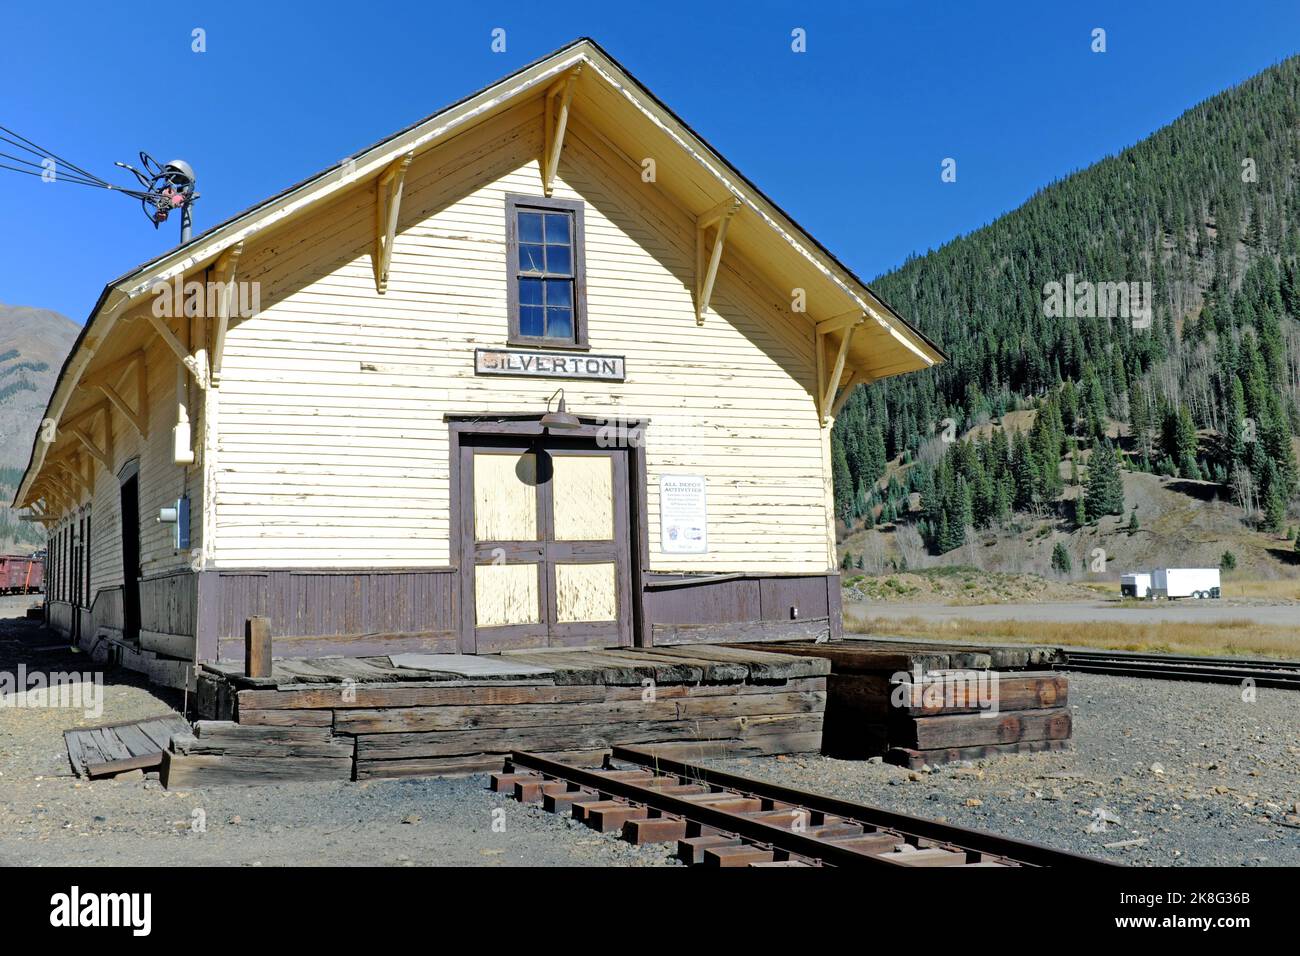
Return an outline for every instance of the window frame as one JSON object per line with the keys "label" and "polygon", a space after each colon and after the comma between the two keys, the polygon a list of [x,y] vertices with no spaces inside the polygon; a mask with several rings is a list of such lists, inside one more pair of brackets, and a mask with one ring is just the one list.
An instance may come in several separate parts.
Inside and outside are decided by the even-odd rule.
{"label": "window frame", "polygon": [[[585,256],[584,203],[579,200],[569,200],[510,193],[506,195],[505,214],[506,219],[508,327],[507,344],[511,346],[576,350],[588,351]],[[522,335],[520,331],[518,212],[522,211],[564,212],[572,215],[573,297],[573,336],[572,340]]]}

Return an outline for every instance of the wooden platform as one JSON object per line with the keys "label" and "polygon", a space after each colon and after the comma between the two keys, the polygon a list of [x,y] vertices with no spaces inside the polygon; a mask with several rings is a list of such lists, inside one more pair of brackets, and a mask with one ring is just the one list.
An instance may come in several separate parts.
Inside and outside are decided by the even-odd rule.
{"label": "wooden platform", "polygon": [[814,752],[820,750],[830,661],[734,646],[696,645],[648,649],[517,652],[484,657],[474,670],[497,670],[489,676],[394,666],[389,657],[276,660],[270,678],[246,678],[235,666],[206,666],[198,678],[197,705],[202,718],[193,737],[178,740],[166,757],[163,778],[165,785],[193,787],[211,783],[262,783],[283,780],[422,776],[495,770],[509,751],[519,748],[582,762],[616,744],[656,745],[663,753],[686,757]]}
{"label": "wooden platform", "polygon": [[1072,733],[1067,676],[1049,669],[1064,658],[1060,648],[1046,645],[984,645],[848,638],[826,643],[795,642],[763,645],[766,651],[827,660],[833,666],[828,681],[823,748],[829,755],[856,759],[882,755],[887,761],[912,767],[1065,747]]}

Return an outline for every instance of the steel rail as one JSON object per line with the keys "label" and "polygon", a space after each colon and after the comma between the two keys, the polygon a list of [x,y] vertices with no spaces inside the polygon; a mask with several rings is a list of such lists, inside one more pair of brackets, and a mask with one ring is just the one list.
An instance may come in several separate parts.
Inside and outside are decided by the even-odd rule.
{"label": "steel rail", "polygon": [[984,854],[997,856],[1034,866],[1115,866],[1105,860],[972,828],[963,827],[872,806],[852,802],[761,780],[745,777],[662,757],[649,750],[616,746],[611,751],[612,758],[689,779],[705,785],[715,785],[759,798],[793,804],[822,814],[837,816],[872,827],[898,831],[907,835]]}
{"label": "steel rail", "polygon": [[[815,829],[827,815],[862,825],[866,831],[897,832],[900,843],[925,844],[983,859],[990,858],[1032,866],[1110,866],[1106,861],[938,822],[841,801],[657,757],[653,752],[615,747],[610,759],[776,804],[783,804],[811,812],[810,828]],[[791,857],[818,861],[834,866],[874,866],[897,867],[904,862],[862,852],[739,812],[719,809],[595,771],[574,767],[527,752],[513,752],[510,759],[511,765],[600,794],[604,794],[747,841]]]}
{"label": "steel rail", "polygon": [[1054,665],[1059,670],[1174,680],[1188,680],[1217,683],[1238,683],[1250,679],[1256,686],[1286,689],[1300,689],[1300,669],[1292,669],[1292,662],[1227,658],[1198,658],[1194,656],[1097,652],[1068,652],[1067,659]]}
{"label": "steel rail", "polygon": [[512,752],[510,760],[514,766],[533,770],[545,776],[569,782],[602,794],[608,794],[724,832],[796,855],[840,866],[896,866],[875,856],[861,853],[781,827],[675,797],[619,780],[609,778],[598,772],[577,768],[527,752]]}
{"label": "steel rail", "polygon": [[1103,658],[1121,660],[1144,660],[1198,664],[1208,664],[1256,668],[1265,668],[1300,671],[1300,660],[1265,658],[1253,658],[1233,656],[1220,656],[1102,649],[1096,648],[1073,648],[1065,647],[1066,659],[1081,658]]}

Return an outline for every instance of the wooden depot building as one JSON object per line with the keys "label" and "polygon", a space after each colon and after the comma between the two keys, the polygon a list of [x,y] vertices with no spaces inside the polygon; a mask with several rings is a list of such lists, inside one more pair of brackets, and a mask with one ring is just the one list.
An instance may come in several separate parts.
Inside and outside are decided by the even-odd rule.
{"label": "wooden depot building", "polygon": [[197,665],[241,661],[246,618],[269,617],[278,658],[365,657],[405,653],[478,654],[551,648],[646,648],[836,635],[840,629],[829,427],[852,387],[940,363],[944,356],[590,39],[575,42],[196,237],[107,285],[63,367],[15,499],[48,527],[48,625],[87,648],[110,648],[166,683]]}

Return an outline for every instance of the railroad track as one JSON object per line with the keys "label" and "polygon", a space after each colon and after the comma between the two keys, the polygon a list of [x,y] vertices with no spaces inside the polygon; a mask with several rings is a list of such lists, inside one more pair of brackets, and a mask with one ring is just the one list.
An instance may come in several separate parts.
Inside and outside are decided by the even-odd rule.
{"label": "railroad track", "polygon": [[1162,654],[1116,651],[1087,651],[1067,650],[1065,661],[1054,666],[1061,670],[1174,680],[1189,680],[1206,682],[1239,683],[1249,679],[1257,686],[1300,690],[1300,662],[1294,661]]}
{"label": "railroad track", "polygon": [[601,832],[619,831],[627,841],[639,844],[675,841],[679,858],[688,864],[722,866],[1082,867],[1111,866],[1105,861],[980,831],[846,801],[663,758],[647,751],[615,746],[600,769],[580,769],[528,752],[513,752],[502,773],[492,775],[492,790],[511,793],[522,802],[541,802],[548,811],[570,814]]}

